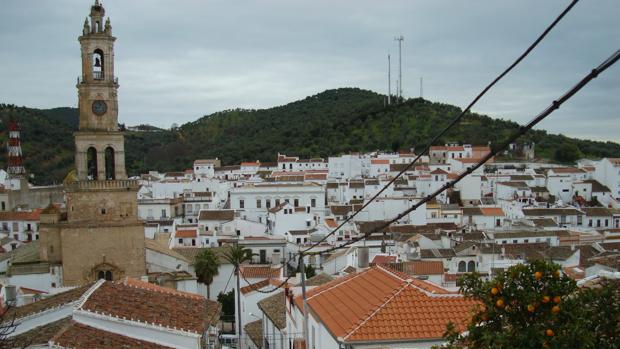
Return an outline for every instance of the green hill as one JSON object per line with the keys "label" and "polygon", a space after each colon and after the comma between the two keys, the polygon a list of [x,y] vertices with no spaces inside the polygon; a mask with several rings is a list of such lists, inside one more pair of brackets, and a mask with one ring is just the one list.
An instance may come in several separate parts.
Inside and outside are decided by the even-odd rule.
{"label": "green hill", "polygon": [[[220,157],[225,165],[247,160],[274,161],[278,152],[302,157],[327,156],[353,151],[420,149],[441,128],[461,110],[457,107],[416,98],[408,100],[401,104],[384,107],[384,96],[370,91],[350,88],[326,91],[286,105],[260,110],[229,110],[215,113],[183,125],[177,129],[146,132],[126,132],[126,163],[129,174],[134,175],[150,170],[169,171],[190,167],[194,159]],[[51,110],[39,110],[0,104],[0,140],[6,141],[5,126],[9,116],[17,117],[22,125],[23,145],[27,169],[35,173],[35,183],[49,183],[62,180],[73,164],[73,143],[72,132],[76,126],[77,110],[69,108],[58,108]],[[580,156],[601,157],[620,156],[620,144],[576,139],[536,130],[527,134],[522,140],[536,142],[537,157],[569,162]],[[492,146],[519,127],[516,123],[472,113],[437,143],[454,142],[486,144],[490,141]],[[3,158],[0,165],[5,167]]]}

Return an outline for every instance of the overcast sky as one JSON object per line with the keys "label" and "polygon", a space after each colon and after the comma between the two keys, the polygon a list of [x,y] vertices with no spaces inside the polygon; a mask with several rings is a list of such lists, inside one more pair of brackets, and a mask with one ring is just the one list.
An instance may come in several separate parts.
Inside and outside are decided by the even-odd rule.
{"label": "overcast sky", "polygon": [[[509,1],[487,0],[404,0],[400,1],[354,0],[220,0],[108,0],[103,2],[117,38],[115,49],[116,75],[119,79],[119,121],[130,125],[148,123],[162,127],[195,120],[203,115],[230,108],[264,108],[284,104],[335,87],[356,87],[387,93],[387,54],[391,53],[394,80],[397,72],[397,47],[394,36],[403,34],[403,87],[405,97],[419,97],[419,78],[424,77],[424,98],[464,107],[484,86],[520,54],[569,3],[565,0],[529,0]],[[0,0],[0,102],[43,108],[77,105],[76,79],[81,70],[78,37],[93,0]],[[617,0],[582,0],[523,63],[476,106],[475,111],[525,123],[620,46],[620,5]],[[600,77],[541,125],[549,131],[584,138],[620,141],[620,63]]]}

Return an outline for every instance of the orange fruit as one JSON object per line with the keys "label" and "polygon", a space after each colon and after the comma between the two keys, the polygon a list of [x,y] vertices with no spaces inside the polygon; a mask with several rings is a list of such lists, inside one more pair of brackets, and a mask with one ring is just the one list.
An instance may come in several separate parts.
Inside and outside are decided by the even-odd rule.
{"label": "orange fruit", "polygon": [[500,298],[500,300],[499,298],[496,302],[496,307],[501,308],[505,307],[504,306],[504,300]]}
{"label": "orange fruit", "polygon": [[546,332],[546,336],[551,337],[555,336],[554,335],[554,331],[550,329],[547,329]]}
{"label": "orange fruit", "polygon": [[497,295],[499,292],[498,288],[494,287],[491,290],[491,294],[493,295]]}
{"label": "orange fruit", "polygon": [[560,307],[556,305],[554,307],[553,305],[551,312],[552,310],[552,313],[556,314],[560,312]]}
{"label": "orange fruit", "polygon": [[543,275],[542,272],[538,271],[534,273],[534,277],[538,280],[542,278]]}
{"label": "orange fruit", "polygon": [[550,297],[548,296],[543,296],[542,301],[542,303],[548,303],[550,301]]}
{"label": "orange fruit", "polygon": [[536,307],[534,305],[530,304],[529,306],[528,304],[527,310],[531,313],[533,313],[535,311]]}
{"label": "orange fruit", "polygon": [[553,299],[554,303],[559,304],[561,301],[561,297],[559,296],[555,296]]}
{"label": "orange fruit", "polygon": [[554,276],[556,277],[560,277],[560,275],[561,275],[559,270],[557,270],[554,272]]}

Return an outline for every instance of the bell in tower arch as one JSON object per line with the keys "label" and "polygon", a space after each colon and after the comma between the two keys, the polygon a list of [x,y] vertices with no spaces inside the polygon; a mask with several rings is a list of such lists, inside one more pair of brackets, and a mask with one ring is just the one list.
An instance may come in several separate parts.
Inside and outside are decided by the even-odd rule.
{"label": "bell in tower arch", "polygon": [[101,63],[99,57],[95,57],[95,64],[94,66],[98,68],[102,67],[101,66]]}

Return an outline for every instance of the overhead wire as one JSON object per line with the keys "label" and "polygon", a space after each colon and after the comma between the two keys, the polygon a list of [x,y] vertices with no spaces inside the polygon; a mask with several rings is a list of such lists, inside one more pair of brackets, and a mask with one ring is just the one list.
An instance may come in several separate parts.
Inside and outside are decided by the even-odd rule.
{"label": "overhead wire", "polygon": [[418,155],[393,178],[386,184],[362,206],[318,242],[305,249],[302,253],[307,252],[314,248],[334,234],[347,223],[349,222],[374,201],[398,179],[405,173],[411,169],[425,153],[427,153],[434,144],[463,118],[480,99],[495,85],[521,62],[547,35],[576,4],[580,0],[573,0],[538,37],[518,58],[490,83],[470,102],[468,106],[464,109],[441,131],[432,138]]}
{"label": "overhead wire", "polygon": [[[523,60],[533,50],[580,0],[573,0],[519,57],[490,83],[470,102],[468,106],[464,109],[440,132],[433,137],[427,144],[423,150],[394,177],[364,204],[329,233],[319,240],[308,247],[299,251],[299,258],[303,258],[303,254],[310,254],[309,251],[315,248],[325,241],[356,216],[373,202],[399,178],[410,169],[426,153],[430,150],[431,146],[435,143],[462,119],[481,98],[494,86]],[[283,286],[289,281],[292,275],[289,275],[285,280],[272,290],[268,291],[258,291],[264,293],[271,293]],[[289,264],[295,257],[291,257],[280,267],[283,268]],[[333,249],[329,248],[319,254],[322,254]],[[244,275],[244,281],[248,282]],[[314,255],[319,253],[310,253]]]}
{"label": "overhead wire", "polygon": [[368,237],[373,234],[381,231],[442,193],[444,191],[452,187],[461,180],[483,165],[489,160],[505,149],[517,139],[523,135],[556,110],[579,91],[586,85],[600,74],[617,62],[620,58],[620,50],[618,50],[596,68],[595,68],[564,94],[559,99],[555,100],[545,109],[527,124],[519,127],[518,131],[509,136],[500,146],[483,157],[479,162],[474,165],[469,167],[453,180],[443,185],[432,194],[427,196],[408,209],[402,212],[389,221],[365,233],[361,236],[352,239],[340,245],[329,248],[319,252],[307,252],[308,255],[313,255],[329,253],[349,246]]}

